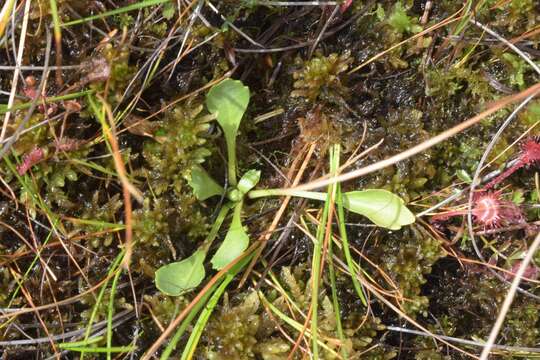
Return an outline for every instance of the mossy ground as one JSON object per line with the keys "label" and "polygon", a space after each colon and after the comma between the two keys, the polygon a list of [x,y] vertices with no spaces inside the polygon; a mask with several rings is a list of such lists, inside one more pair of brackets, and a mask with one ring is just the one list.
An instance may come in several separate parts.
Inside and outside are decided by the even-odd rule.
{"label": "mossy ground", "polygon": [[[136,345],[132,358],[139,358],[177,314],[198,294],[194,291],[176,299],[159,294],[152,281],[157,267],[190,255],[207,235],[219,201],[198,202],[187,183],[193,165],[202,163],[217,180],[226,181],[225,148],[220,129],[206,118],[203,87],[229,73],[249,86],[252,97],[241,128],[238,150],[240,173],[253,168],[262,169],[261,187],[286,186],[276,167],[285,174],[304,144],[317,141],[316,153],[307,167],[305,179],[322,175],[328,167],[327,150],[333,143],[341,143],[345,159],[360,144],[362,151],[384,140],[353,168],[376,162],[420,143],[474,115],[491,102],[535,84],[540,78],[522,58],[466,21],[457,21],[403,44],[360,69],[355,68],[394,45],[460,11],[512,40],[538,64],[540,60],[540,6],[535,0],[471,1],[472,9],[463,10],[461,1],[354,1],[343,13],[332,6],[272,6],[253,1],[229,0],[214,3],[222,17],[201,1],[200,18],[194,15],[199,2],[173,1],[62,28],[62,64],[76,67],[61,71],[64,84],[58,83],[52,70],[33,114],[26,120],[27,108],[13,111],[4,138],[10,138],[22,123],[25,132],[17,138],[0,164],[0,348],[5,359],[48,358],[55,355],[68,359],[80,358],[80,353],[55,349],[48,340],[37,343],[30,340],[87,328],[100,288],[124,243],[126,210],[118,171],[92,101],[108,105],[115,120],[115,135],[130,181],[145,198],[140,204],[132,197],[133,251],[130,272],[121,275],[112,304],[115,313],[128,313],[114,329],[113,346]],[[399,309],[435,333],[466,339],[486,339],[508,287],[479,261],[459,218],[433,228],[427,216],[403,230],[393,232],[368,226],[365,219],[351,214],[347,220],[350,244],[370,261],[352,255]],[[309,309],[312,241],[299,230],[292,229],[277,254],[265,252],[242,288],[231,284],[204,329],[195,357],[199,359],[272,359],[306,358],[310,339],[294,344],[300,333],[285,317],[302,324]],[[387,330],[387,326],[415,327],[371,296],[369,312],[361,303],[348,276],[338,272],[335,287],[339,301],[339,312],[331,301],[331,280],[325,271],[319,297],[319,328],[324,346],[320,358],[329,359],[344,357],[378,359],[462,359],[468,356],[432,339]],[[503,109],[471,129],[418,155],[370,175],[343,184],[344,189],[384,188],[400,195],[417,214],[453,193],[475,170],[487,144],[512,109]],[[501,330],[499,341],[503,345],[534,347],[540,345],[539,299],[519,293]],[[478,240],[490,264],[509,270],[520,259],[539,227],[533,226],[483,235]],[[51,66],[57,57],[54,37],[47,55],[47,28],[51,22],[50,1],[37,0],[31,3],[22,65],[42,66],[49,55]],[[506,129],[487,160],[495,160],[483,174],[500,169],[519,152],[518,145],[497,156],[540,119],[540,100],[532,101]],[[521,205],[530,224],[538,220],[537,168],[522,169],[505,183],[504,197]],[[57,1],[62,23],[130,5],[133,1]],[[245,221],[254,240],[271,222],[280,199],[246,203]],[[24,2],[19,1],[14,21],[1,42],[0,64],[14,66],[13,47],[21,36]],[[14,105],[29,105],[34,75],[38,85],[44,76],[39,69],[23,70]],[[13,71],[0,70],[0,103],[7,105]],[[106,319],[111,293],[107,288],[94,316],[95,323]],[[295,199],[286,213],[288,218],[317,207],[317,203],[300,205]],[[36,147],[45,154],[21,172],[21,166]],[[42,98],[75,94],[74,98],[45,105]],[[277,260],[262,283],[259,277],[272,257]],[[526,292],[540,297],[537,283],[526,283]],[[336,313],[341,318],[344,340],[340,347]],[[450,209],[466,202],[465,196],[449,204]],[[182,338],[174,355],[177,359],[187,338]],[[249,42],[248,37],[265,46],[264,50]],[[12,312],[42,306],[40,311]],[[266,248],[274,248],[277,231]],[[458,345],[473,354],[478,348]],[[259,120],[273,110],[278,115]],[[508,351],[497,356],[513,358]],[[283,315],[270,311],[269,303]],[[67,336],[54,344],[73,340]],[[86,358],[106,358],[97,353]],[[535,126],[529,134],[540,134]]]}

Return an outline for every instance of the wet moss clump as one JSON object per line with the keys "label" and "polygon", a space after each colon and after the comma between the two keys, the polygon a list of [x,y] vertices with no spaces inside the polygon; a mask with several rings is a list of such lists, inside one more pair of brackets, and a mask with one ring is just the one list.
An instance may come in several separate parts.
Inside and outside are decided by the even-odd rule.
{"label": "wet moss clump", "polygon": [[[271,316],[263,309],[268,309],[267,300],[286,316],[293,319],[297,316],[295,311],[291,312],[291,300],[294,308],[298,306],[300,311],[307,312],[310,306],[310,286],[305,284],[310,281],[306,276],[307,265],[301,264],[295,267],[282,267],[280,278],[289,298],[283,296],[271,290],[264,290],[268,295],[262,305],[257,292],[248,292],[240,293],[230,300],[227,295],[224,300],[225,304],[213,314],[208,326],[205,338],[205,347],[200,358],[217,359],[261,359],[269,360],[286,359],[293,345],[280,338],[280,330],[292,330],[289,324],[280,317]],[[395,358],[396,352],[390,347],[378,341],[385,327],[378,318],[367,317],[356,309],[343,317],[343,333],[345,338],[341,345],[335,341],[325,341],[321,350],[325,359],[337,359],[343,351],[351,357],[361,355],[370,359],[388,360]],[[319,313],[319,328],[325,338],[338,339],[338,334],[335,309],[328,295],[321,295]],[[234,301],[239,303],[235,307],[229,304]],[[302,358],[298,351],[294,358]]]}
{"label": "wet moss clump", "polygon": [[86,231],[90,233],[98,233],[98,235],[92,236],[89,245],[93,248],[99,248],[103,246],[107,247],[113,243],[115,234],[109,232],[99,235],[105,228],[98,223],[102,222],[111,224],[116,222],[118,209],[122,208],[122,202],[119,194],[114,195],[111,199],[104,199],[100,197],[100,192],[94,192],[90,201],[87,201],[83,206],[81,213],[81,217],[84,219],[96,221],[96,225],[90,225],[86,226]]}
{"label": "wet moss clump", "polygon": [[207,359],[221,359],[225,360],[240,359],[248,359],[255,358],[255,348],[258,342],[255,337],[260,325],[260,317],[256,313],[260,305],[257,294],[254,292],[247,296],[243,303],[236,307],[224,306],[217,315],[216,321],[211,321],[207,327],[208,341],[207,350],[205,351]]}
{"label": "wet moss clump", "polygon": [[155,198],[150,193],[143,203],[143,206],[133,212],[135,245],[137,250],[134,256],[134,269],[141,272],[150,278],[154,278],[154,272],[158,267],[166,264],[172,260],[186,255],[196,244],[196,240],[200,239],[205,236],[208,230],[208,222],[202,208],[197,208],[198,204],[192,194],[188,193],[180,197],[170,194]]}
{"label": "wet moss clump", "polygon": [[200,115],[203,108],[202,104],[190,101],[167,112],[165,117],[160,124],[160,128],[155,132],[155,140],[148,140],[144,142],[143,155],[147,165],[147,179],[152,190],[159,196],[169,190],[173,190],[176,195],[180,196],[185,193],[188,179],[191,173],[191,168],[195,165],[203,163],[207,157],[211,155],[211,151],[207,144],[207,140],[203,135],[210,129],[208,122],[211,118]]}
{"label": "wet moss clump", "polygon": [[[468,265],[466,269],[461,269],[445,266],[447,270],[441,273],[440,277],[432,282],[433,286],[428,293],[432,299],[430,306],[431,311],[438,319],[444,319],[445,329],[455,337],[474,336],[478,338],[486,338],[491,330],[494,319],[498,314],[507,292],[507,286],[501,286],[500,281],[484,268],[474,265]],[[539,321],[538,313],[540,305],[525,294],[518,294],[509,312],[501,330],[500,335],[507,345],[532,346],[540,340]],[[436,293],[437,297],[432,296]]]}
{"label": "wet moss clump", "polygon": [[423,287],[427,281],[426,276],[431,273],[433,264],[446,255],[441,243],[420,226],[413,226],[398,233],[392,234],[380,234],[376,245],[370,248],[369,253],[370,258],[380,259],[384,271],[388,274],[398,287],[400,294],[400,304],[406,313],[413,316],[419,314],[427,317],[427,311],[429,307],[429,299],[423,292]]}
{"label": "wet moss clump", "polygon": [[172,297],[164,295],[158,292],[151,295],[144,295],[144,301],[149,307],[156,323],[155,326],[155,330],[159,330],[158,326],[165,327],[174,319],[174,316],[184,309],[188,304],[188,299],[184,297]]}
{"label": "wet moss clump", "polygon": [[294,89],[290,95],[294,97],[303,97],[311,101],[315,101],[320,97],[323,99],[333,99],[338,95],[343,95],[346,88],[340,79],[340,75],[348,69],[352,61],[350,52],[345,52],[340,55],[333,53],[328,56],[324,56],[317,54],[313,59],[303,62],[297,58],[297,64],[303,67],[302,69],[293,73],[294,84],[293,85]]}
{"label": "wet moss clump", "polygon": [[[376,177],[369,183],[369,187],[379,187],[394,192],[408,201],[419,196],[427,182],[437,174],[437,170],[431,158],[431,151],[428,150],[420,156],[414,158],[414,160],[407,160],[398,164],[394,167],[390,167],[383,170],[383,176]],[[380,119],[380,128],[376,130],[379,134],[384,136],[385,141],[384,146],[379,152],[387,154],[395,153],[400,149],[409,148],[429,138],[429,133],[424,127],[423,119],[424,115],[421,111],[410,108],[404,108],[400,111],[393,111],[387,114],[385,118]],[[382,154],[376,154],[381,157]]]}

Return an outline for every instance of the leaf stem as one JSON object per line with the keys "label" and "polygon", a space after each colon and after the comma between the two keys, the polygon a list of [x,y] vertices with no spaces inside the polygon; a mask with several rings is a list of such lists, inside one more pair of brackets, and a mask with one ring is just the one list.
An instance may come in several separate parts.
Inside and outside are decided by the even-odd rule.
{"label": "leaf stem", "polygon": [[228,160],[228,177],[229,185],[236,187],[237,183],[236,168],[237,170],[236,151],[236,136],[227,136],[227,133],[225,133],[226,137],[227,148]]}
{"label": "leaf stem", "polygon": [[313,200],[324,201],[326,200],[326,193],[309,191],[282,189],[263,189],[259,190],[254,190],[250,191],[247,195],[249,199],[255,199],[264,197],[277,196],[292,196],[305,198]]}
{"label": "leaf stem", "polygon": [[232,203],[227,203],[221,208],[219,213],[210,230],[200,249],[206,254],[216,237],[221,226],[229,211],[234,204]]}

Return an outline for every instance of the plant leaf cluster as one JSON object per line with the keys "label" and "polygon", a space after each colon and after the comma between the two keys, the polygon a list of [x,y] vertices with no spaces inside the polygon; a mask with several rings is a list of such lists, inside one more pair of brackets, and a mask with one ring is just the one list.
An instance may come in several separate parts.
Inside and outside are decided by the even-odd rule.
{"label": "plant leaf cluster", "polygon": [[[206,107],[215,118],[223,131],[227,147],[228,189],[224,188],[199,165],[193,167],[188,182],[199,201],[203,201],[215,196],[227,195],[228,203],[223,206],[207,237],[200,247],[188,258],[164,266],[157,270],[155,280],[157,288],[165,294],[178,296],[198,286],[206,276],[204,263],[208,252],[229,211],[233,210],[232,218],[224,239],[210,261],[213,270],[222,270],[243,253],[249,247],[249,236],[242,222],[242,210],[245,197],[257,198],[287,194],[278,189],[253,190],[259,181],[261,174],[259,170],[249,169],[238,181],[237,176],[236,139],[241,122],[249,103],[250,94],[249,89],[238,80],[226,79],[211,88],[206,97]],[[378,226],[396,230],[415,221],[415,217],[407,208],[402,199],[390,192],[379,188],[343,193],[343,206],[350,211],[365,216]],[[291,195],[325,202],[328,194],[321,192],[295,192]]]}

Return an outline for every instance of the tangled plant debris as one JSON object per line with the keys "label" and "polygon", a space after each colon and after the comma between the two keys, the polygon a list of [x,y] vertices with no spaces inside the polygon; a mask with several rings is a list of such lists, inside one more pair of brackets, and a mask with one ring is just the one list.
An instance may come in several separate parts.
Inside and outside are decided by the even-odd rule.
{"label": "tangled plant debris", "polygon": [[[531,253],[539,224],[540,102],[537,97],[540,57],[540,8],[535,0],[422,1],[218,1],[180,0],[42,1],[8,0],[0,4],[0,108],[2,116],[0,182],[0,359],[302,359],[465,359],[479,356],[521,267],[524,274],[496,338],[491,359],[534,358],[540,353],[540,252]],[[387,159],[386,167],[341,183],[333,179]],[[439,135],[483,112],[476,124],[441,142],[432,141]],[[387,160],[420,144],[431,144],[422,151],[393,163]],[[527,97],[516,117],[508,116]]]}

